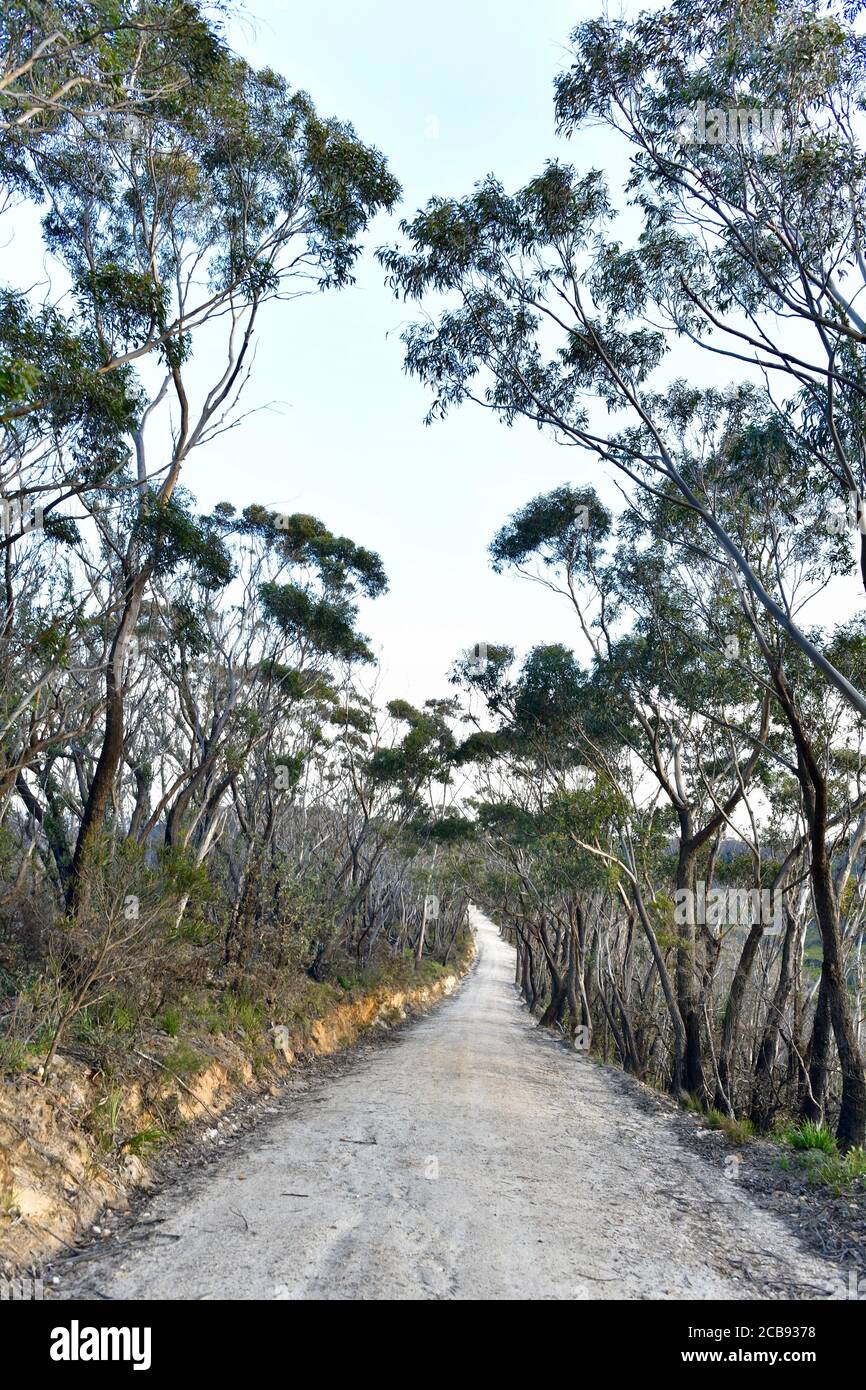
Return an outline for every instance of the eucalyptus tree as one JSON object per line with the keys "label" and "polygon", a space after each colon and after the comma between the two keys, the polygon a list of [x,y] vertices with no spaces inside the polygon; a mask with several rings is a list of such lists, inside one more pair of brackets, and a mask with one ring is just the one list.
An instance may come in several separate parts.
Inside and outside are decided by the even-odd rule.
{"label": "eucalyptus tree", "polygon": [[[359,236],[377,209],[392,206],[399,190],[378,151],[361,143],[350,125],[320,117],[307,94],[292,91],[270,71],[258,72],[220,48],[207,68],[207,81],[167,91],[145,104],[130,125],[125,115],[103,112],[83,124],[64,121],[47,133],[32,161],[35,190],[48,208],[43,224],[46,244],[68,275],[78,303],[75,332],[86,348],[84,389],[123,390],[110,415],[110,449],[97,450],[83,479],[56,448],[51,472],[39,474],[39,488],[54,490],[53,503],[75,495],[91,518],[99,506],[114,508],[112,545],[119,598],[106,662],[104,736],[91,780],[73,860],[69,907],[78,902],[88,839],[102,824],[124,750],[123,670],[148,586],[160,561],[154,538],[172,531],[172,497],[188,457],[236,420],[237,399],[249,375],[254,335],[262,306],[270,300],[347,284],[360,247]],[[38,413],[54,408],[36,380],[27,379],[12,413],[32,435],[28,457],[39,457]],[[206,388],[189,380],[194,341],[206,329],[214,377]],[[216,348],[222,333],[222,361]]]}
{"label": "eucalyptus tree", "polygon": [[[190,853],[201,865],[231,818],[239,821],[235,835],[239,880],[227,933],[234,943],[239,923],[260,891],[258,879],[272,859],[281,803],[294,793],[304,760],[335,697],[329,664],[372,659],[356,624],[355,588],[374,598],[386,585],[379,557],[343,537],[336,537],[317,519],[306,515],[280,516],[252,506],[239,516],[224,503],[210,517],[197,519],[201,534],[210,535],[214,562],[208,572],[192,565],[188,553],[182,568],[154,584],[155,597],[137,631],[134,670],[127,675],[131,719],[126,756],[135,773],[137,790],[132,818],[140,842],[160,830],[167,849]],[[142,718],[136,708],[136,688],[150,686],[154,664],[160,675],[159,714],[146,701]],[[158,758],[163,785],[154,805],[150,804],[151,767]]]}
{"label": "eucalyptus tree", "polygon": [[[419,710],[400,700],[383,712],[362,688],[362,668],[371,664],[369,645],[357,626],[358,599],[382,593],[386,579],[378,556],[307,515],[281,516],[254,505],[239,514],[223,503],[209,516],[197,515],[183,489],[174,491],[170,525],[153,529],[160,563],[140,615],[124,674],[126,721],[123,762],[115,779],[106,831],[93,839],[88,870],[93,891],[62,928],[56,994],[60,1025],[115,987],[134,993],[136,1010],[166,997],[206,962],[210,978],[239,996],[276,1011],[293,971],[326,978],[404,954],[448,958],[463,923],[467,895],[451,845],[448,809],[452,776],[451,701],[432,701]],[[73,839],[88,795],[88,770],[100,732],[91,726],[67,747],[36,756],[20,775],[5,820],[6,837],[18,837],[24,868],[11,865],[0,840],[0,917],[12,926],[3,941],[25,939],[26,894],[50,922],[69,882]],[[161,905],[128,929],[99,920],[100,905],[123,861],[126,894]],[[103,619],[69,636],[69,672],[91,662],[92,686],[98,690],[99,654],[110,626]],[[431,888],[439,899],[439,914],[427,912]],[[140,990],[128,956],[140,957]]]}
{"label": "eucalyptus tree", "polygon": [[[811,1039],[806,1111],[822,1115],[831,1030],[843,1072],[838,1137],[845,1146],[862,1143],[866,1121],[866,1089],[846,966],[839,892],[852,873],[863,837],[862,730],[848,703],[828,687],[798,645],[772,623],[747,587],[736,582],[719,547],[710,546],[696,518],[679,508],[675,498],[658,493],[626,528],[632,546],[647,538],[664,580],[666,603],[655,608],[659,619],[675,634],[686,634],[676,608],[691,614],[692,644],[702,629],[704,650],[725,655],[715,663],[730,668],[715,675],[718,693],[731,681],[760,698],[765,713],[759,730],[738,717],[737,737],[751,742],[765,763],[789,774],[799,789],[803,826],[780,864],[772,887],[779,892],[805,853],[815,918],[822,942],[821,982]],[[851,550],[829,522],[820,489],[813,484],[817,464],[795,429],[786,431],[751,392],[737,392],[722,404],[727,423],[723,447],[707,451],[690,481],[695,489],[714,498],[713,505],[769,593],[790,614],[808,614],[809,606],[833,578],[851,570]],[[728,1056],[737,1028],[739,1006],[763,929],[757,923],[747,939],[728,1002],[722,1056]],[[857,626],[823,642],[837,667],[857,682],[863,678],[862,636]],[[698,709],[720,723],[710,692],[691,685]],[[749,839],[757,871],[763,858],[754,814]],[[704,400],[695,392],[690,409],[701,412]],[[736,763],[739,776],[745,757]]]}
{"label": "eucalyptus tree", "polygon": [[202,79],[220,51],[220,39],[211,10],[209,19],[192,0],[150,0],[145,4],[99,0],[9,0],[0,17],[0,130],[4,137],[2,172],[7,179],[14,174],[26,186],[26,160],[44,139],[65,125],[81,126],[117,113],[131,114]]}
{"label": "eucalyptus tree", "polygon": [[[471,657],[458,662],[454,678],[481,694],[494,729],[478,729],[458,748],[459,761],[474,766],[476,829],[487,854],[501,867],[491,875],[482,858],[479,898],[497,913],[496,893],[507,903],[506,919],[517,948],[517,980],[531,1007],[540,1004],[542,1024],[562,1026],[567,1014],[571,1031],[581,1028],[590,1033],[593,1025],[589,975],[597,958],[599,911],[608,884],[606,867],[577,840],[576,825],[591,840],[595,834],[608,844],[619,791],[595,776],[596,742],[608,733],[592,712],[587,680],[570,651],[560,646],[533,648],[515,676],[510,670],[513,654],[506,648],[487,648],[492,655],[486,667]],[[623,1062],[636,1065],[635,1058],[617,1037]],[[613,1033],[618,1034],[605,997],[601,1000]],[[630,1039],[631,1031],[626,1012],[622,1009],[624,1034]],[[608,739],[607,756],[614,756]]]}
{"label": "eucalyptus tree", "polygon": [[[507,733],[474,736],[474,752],[508,758],[514,776],[518,708],[545,669],[532,724],[538,768],[525,767],[537,798],[548,780],[567,788],[567,764],[582,764],[594,780],[590,799],[572,792],[566,819],[575,848],[594,855],[631,888],[634,915],[641,922],[666,999],[671,1023],[674,1086],[705,1098],[704,1067],[711,1064],[716,1104],[730,1112],[747,1108],[766,1125],[773,1064],[811,913],[822,942],[820,983],[804,1062],[793,1028],[785,1034],[788,1057],[796,1060],[804,1113],[823,1118],[833,1038],[843,1079],[837,1134],[843,1146],[862,1142],[862,1064],[853,1009],[850,955],[862,919],[855,907],[849,923],[842,912],[863,841],[861,727],[847,703],[826,686],[799,648],[774,626],[729,568],[725,551],[708,538],[698,515],[683,510],[671,485],[625,509],[613,537],[610,518],[589,491],[563,488],[529,503],[500,531],[491,548],[495,567],[513,566],[563,596],[574,608],[591,662],[559,706],[550,681],[563,659],[537,655],[527,664],[525,692],[504,678],[508,652],[474,679],[494,717],[506,719]],[[690,447],[689,485],[712,505],[774,601],[799,618],[832,579],[850,571],[852,556],[815,484],[816,461],[795,427],[786,431],[756,390],[694,392],[673,391],[662,408]],[[785,896],[783,939],[777,944],[769,915],[755,912],[738,955],[695,912],[697,866],[710,889],[717,874],[727,883],[734,869],[719,858],[722,836],[742,842],[754,892]],[[676,990],[671,998],[664,917],[667,874],[688,908],[676,925]],[[737,1066],[746,1002],[762,1019],[752,1091]],[[824,642],[840,670],[862,679],[862,642],[858,626]],[[714,984],[721,966],[729,979],[718,1048],[715,1040]],[[766,983],[775,965],[778,980],[769,995],[754,992],[753,971],[760,957]],[[614,794],[607,821],[598,822],[594,798],[603,785]],[[541,752],[546,708],[558,733]],[[775,826],[766,826],[767,803],[774,807]]]}
{"label": "eucalyptus tree", "polygon": [[[453,793],[453,756],[456,744],[450,721],[454,713],[453,701],[429,699],[420,710],[407,701],[398,699],[387,703],[387,712],[398,727],[407,731],[388,746],[377,745],[363,764],[363,778],[368,791],[362,801],[370,813],[363,829],[365,835],[373,830],[380,845],[373,862],[377,862],[391,836],[402,833],[405,844],[430,849],[425,875],[425,889],[422,913],[414,950],[416,964],[420,964],[425,949],[430,902],[439,899],[433,892],[435,871],[440,845],[434,831],[443,824]],[[388,808],[389,829],[384,837],[379,822],[383,806]]]}
{"label": "eucalyptus tree", "polygon": [[[757,769],[762,733],[766,733],[768,700],[729,665],[719,661],[687,595],[675,594],[668,585],[664,556],[650,548],[640,548],[626,518],[621,546],[611,554],[604,553],[612,520],[591,491],[562,488],[528,503],[499,533],[490,548],[495,567],[513,566],[525,572],[532,559],[540,559],[542,581],[565,596],[573,607],[591,652],[597,714],[596,761],[602,776],[611,765],[598,758],[603,723],[646,771],[674,815],[678,832],[675,890],[694,904],[699,855],[708,854],[711,865],[719,839]],[[701,1097],[704,1093],[700,960],[694,911],[689,909],[680,925],[676,983],[678,1012],[685,1032],[685,1052],[673,1087]],[[614,770],[614,784],[623,787],[623,772]],[[704,951],[713,951],[710,939],[704,939]]]}
{"label": "eucalyptus tree", "polygon": [[[813,453],[822,493],[839,504],[861,480],[862,325],[854,301],[861,272],[862,158],[852,117],[863,95],[860,41],[842,7],[792,4],[699,7],[683,2],[633,21],[591,20],[574,31],[574,61],[556,85],[559,129],[579,142],[599,119],[622,130],[635,146],[627,189],[642,218],[642,230],[631,247],[617,239],[617,203],[604,174],[554,161],[513,195],[489,176],[467,198],[435,198],[402,228],[406,243],[379,252],[393,288],[409,300],[444,295],[446,304],[406,331],[406,364],[433,392],[429,420],[471,399],[510,423],[523,416],[646,493],[670,487],[680,506],[697,515],[737,581],[862,717],[866,697],[767,589],[708,496],[690,485],[691,447],[666,409],[674,347],[680,339],[769,375],[766,402]],[[700,101],[723,114],[769,106],[801,125],[781,147],[736,128],[722,140],[690,141],[682,136],[684,116]]]}
{"label": "eucalyptus tree", "polygon": [[[701,6],[682,0],[629,21],[600,17],[580,23],[572,34],[571,63],[555,82],[558,129],[570,139],[598,121],[625,139],[632,153],[629,189],[643,220],[640,242],[633,257],[613,245],[608,251],[611,274],[620,279],[631,260],[667,326],[691,344],[733,363],[756,363],[767,375],[768,393],[797,391],[799,431],[832,493],[863,492],[864,319],[858,302],[864,287],[864,152],[858,115],[863,99],[862,37],[857,27],[858,6],[785,0],[771,6],[759,3]],[[866,536],[861,535],[861,564],[866,556]]]}

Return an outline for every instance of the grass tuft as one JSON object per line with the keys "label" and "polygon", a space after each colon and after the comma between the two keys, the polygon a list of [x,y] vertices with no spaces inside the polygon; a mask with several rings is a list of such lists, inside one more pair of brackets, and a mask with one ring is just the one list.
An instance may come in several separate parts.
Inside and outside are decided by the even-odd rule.
{"label": "grass tuft", "polygon": [[31,1055],[26,1045],[21,1040],[0,1038],[0,1074],[5,1073],[12,1074],[26,1070],[32,1061]]}
{"label": "grass tuft", "polygon": [[140,1156],[159,1146],[168,1136],[164,1130],[154,1128],[141,1130],[125,1139],[121,1146],[124,1150],[133,1155]]}
{"label": "grass tuft", "polygon": [[746,1118],[733,1118],[714,1108],[710,1108],[706,1113],[708,1128],[721,1131],[733,1144],[745,1144],[754,1137],[754,1125]]}
{"label": "grass tuft", "polygon": [[174,1038],[178,1036],[182,1020],[182,1016],[180,1010],[174,1006],[170,1006],[164,1010],[160,1020],[160,1025],[165,1033]]}
{"label": "grass tuft", "polygon": [[182,1079],[195,1075],[203,1069],[207,1063],[207,1059],[185,1043],[181,1042],[166,1055],[163,1061],[165,1068]]}
{"label": "grass tuft", "polygon": [[816,1123],[812,1121],[804,1121],[800,1125],[790,1128],[785,1134],[786,1141],[795,1149],[799,1151],[819,1151],[827,1155],[836,1153],[837,1147],[836,1141],[832,1133],[825,1125]]}

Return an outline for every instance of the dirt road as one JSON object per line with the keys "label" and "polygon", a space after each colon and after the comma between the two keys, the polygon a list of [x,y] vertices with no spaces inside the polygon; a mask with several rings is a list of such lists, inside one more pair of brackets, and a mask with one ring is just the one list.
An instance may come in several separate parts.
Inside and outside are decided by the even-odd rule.
{"label": "dirt road", "polygon": [[484,918],[476,914],[479,961],[460,992],[423,1020],[362,1055],[343,1074],[278,1103],[278,1111],[221,1164],[168,1187],[149,1203],[137,1232],[106,1255],[63,1270],[62,1293],[66,1297],[332,1299],[669,1298],[828,1297],[838,1281],[833,1267],[805,1253],[781,1220],[757,1207],[718,1157],[706,1160],[682,1145],[669,1112],[640,1106],[624,1078],[567,1049],[536,1026],[513,989],[513,953]]}

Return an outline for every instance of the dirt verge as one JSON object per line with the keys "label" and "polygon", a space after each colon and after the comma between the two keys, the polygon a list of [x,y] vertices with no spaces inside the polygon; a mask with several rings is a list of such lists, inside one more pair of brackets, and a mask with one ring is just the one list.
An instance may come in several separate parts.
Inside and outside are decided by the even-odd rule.
{"label": "dirt verge", "polygon": [[[103,1209],[125,1210],[134,1191],[151,1187],[158,1167],[183,1147],[192,1127],[207,1142],[220,1145],[243,1121],[226,1126],[222,1117],[241,1100],[250,1101],[245,1111],[251,1116],[260,1100],[276,1094],[310,1059],[330,1057],[352,1047],[362,1036],[388,1030],[413,1015],[423,1013],[453,991],[475,956],[470,942],[451,969],[421,983],[397,987],[381,985],[325,1008],[321,1015],[290,1026],[277,1022],[255,1040],[222,1035],[196,1040],[194,1055],[169,1036],[154,1034],[130,1051],[128,1074],[113,1079],[74,1057],[59,1056],[48,1084],[33,1072],[0,1079],[0,1267],[6,1274],[37,1266],[59,1251],[71,1249],[86,1230],[101,1235],[98,1219]],[[191,1055],[195,1056],[195,1072],[181,1065]]]}

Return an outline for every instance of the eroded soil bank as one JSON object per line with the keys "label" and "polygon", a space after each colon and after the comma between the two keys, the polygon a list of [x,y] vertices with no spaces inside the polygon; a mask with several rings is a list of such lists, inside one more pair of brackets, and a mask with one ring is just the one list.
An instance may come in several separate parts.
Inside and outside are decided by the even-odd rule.
{"label": "eroded soil bank", "polygon": [[196,1041],[200,1065],[194,1073],[180,1069],[184,1053],[169,1036],[154,1036],[138,1046],[129,1059],[133,1072],[110,1081],[102,1073],[74,1058],[59,1056],[48,1085],[31,1073],[0,1080],[0,1270],[34,1266],[57,1252],[71,1248],[82,1233],[90,1230],[104,1208],[123,1209],[132,1192],[150,1183],[155,1154],[163,1160],[195,1125],[203,1141],[216,1137],[218,1121],[242,1096],[278,1095],[293,1070],[307,1059],[330,1056],[351,1047],[372,1030],[385,1029],[425,1010],[453,991],[475,956],[472,947],[466,947],[453,969],[432,971],[399,988],[385,984],[324,1008],[321,1015],[292,1026],[277,1024],[255,1040],[220,1035]]}

